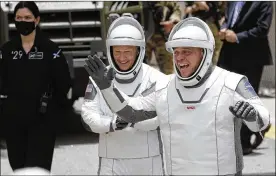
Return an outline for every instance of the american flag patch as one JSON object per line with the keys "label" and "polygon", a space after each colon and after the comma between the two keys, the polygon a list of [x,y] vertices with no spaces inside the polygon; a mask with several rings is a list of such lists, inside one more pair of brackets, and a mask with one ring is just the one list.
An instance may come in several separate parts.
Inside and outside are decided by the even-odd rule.
{"label": "american flag patch", "polygon": [[92,92],[93,88],[93,85],[92,84],[88,84],[87,89],[86,87],[86,92]]}
{"label": "american flag patch", "polygon": [[252,95],[253,96],[257,96],[257,94],[252,86],[249,82],[250,81],[246,81],[245,86],[245,90],[249,91]]}

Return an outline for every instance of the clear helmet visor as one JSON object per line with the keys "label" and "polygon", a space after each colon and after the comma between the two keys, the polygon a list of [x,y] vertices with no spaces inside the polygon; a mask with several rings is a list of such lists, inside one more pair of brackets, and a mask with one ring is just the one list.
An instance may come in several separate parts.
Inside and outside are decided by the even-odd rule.
{"label": "clear helmet visor", "polygon": [[[125,75],[132,75],[137,73],[141,66],[144,58],[145,52],[145,39],[144,32],[142,27],[138,21],[131,17],[129,17],[124,16],[118,18],[111,24],[109,29],[108,31],[106,43],[107,51],[107,55],[109,63],[115,70],[118,74]],[[139,54],[138,55],[134,63],[131,68],[126,71],[122,71],[117,67],[113,57],[112,48],[114,46],[134,46],[138,47]]]}
{"label": "clear helmet visor", "polygon": [[210,29],[207,24],[198,18],[190,17],[183,20],[176,24],[172,30],[166,43],[166,48],[168,52],[173,53],[174,48],[181,47],[194,47],[203,49],[203,57],[198,67],[194,73],[187,78],[183,78],[178,71],[176,66],[175,59],[175,55],[173,60],[174,64],[175,72],[178,78],[182,81],[183,85],[190,86],[197,84],[200,80],[206,73],[208,69],[211,64],[215,42],[213,35]]}

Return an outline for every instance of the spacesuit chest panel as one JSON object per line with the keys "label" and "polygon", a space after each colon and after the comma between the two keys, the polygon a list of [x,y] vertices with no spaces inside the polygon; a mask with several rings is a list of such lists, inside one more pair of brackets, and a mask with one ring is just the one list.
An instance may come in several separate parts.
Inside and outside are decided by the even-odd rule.
{"label": "spacesuit chest panel", "polygon": [[136,78],[133,82],[125,84],[121,84],[116,81],[115,82],[116,87],[120,90],[126,94],[131,97],[135,97],[141,94],[144,90],[148,88],[151,83],[150,81],[151,75],[151,71],[153,70],[147,69],[149,68],[143,65],[143,66]]}
{"label": "spacesuit chest panel", "polygon": [[[161,121],[163,129],[165,129],[163,135],[164,140],[168,141],[171,145],[164,145],[168,152],[166,157],[171,159],[171,168],[167,168],[174,174],[184,174],[180,172],[185,170],[185,174],[212,174],[217,175],[217,156],[216,133],[216,111],[221,91],[224,86],[224,81],[226,73],[221,69],[217,67],[210,76],[208,80],[198,88],[186,88],[179,84],[176,79],[171,81],[168,90],[167,100],[169,108],[168,113],[168,117],[162,116]],[[167,126],[163,124],[167,122]],[[199,168],[201,169],[194,169]]]}
{"label": "spacesuit chest panel", "polygon": [[[158,137],[157,130],[153,130],[148,132],[143,131],[139,131],[131,127],[127,127],[126,129],[100,135],[99,149],[100,153],[98,154],[102,157],[113,158],[142,158],[147,157],[156,156],[160,154]],[[116,87],[123,92],[129,96],[135,97],[140,96],[142,92],[151,87],[152,84],[155,84],[150,80],[155,80],[150,77],[152,76],[151,71],[148,67],[144,67],[140,71],[136,78],[132,83],[122,84],[115,82]],[[109,116],[114,116],[110,109],[106,106],[105,113],[111,115]]]}

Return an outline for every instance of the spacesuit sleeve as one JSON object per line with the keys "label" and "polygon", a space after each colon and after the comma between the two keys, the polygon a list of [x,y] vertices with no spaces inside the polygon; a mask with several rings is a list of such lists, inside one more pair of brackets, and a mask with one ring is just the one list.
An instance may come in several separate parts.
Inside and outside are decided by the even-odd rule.
{"label": "spacesuit sleeve", "polygon": [[[158,117],[154,117],[154,118],[142,121],[135,124],[134,127],[135,129],[143,131],[147,131],[156,130],[159,125]],[[155,91],[156,86],[156,82],[158,79],[162,79],[165,75],[162,73],[154,69],[153,69],[151,73],[151,80],[152,84],[145,90],[140,95],[144,97],[150,94]]]}
{"label": "spacesuit sleeve", "polygon": [[115,87],[114,83],[112,83],[112,84],[109,88],[102,90],[101,91],[107,103],[112,111],[125,121],[131,123],[136,123],[144,120],[151,119],[156,117],[155,102],[156,98],[155,97],[156,92],[154,91],[146,96],[144,97],[140,96],[136,97],[129,97]]}
{"label": "spacesuit sleeve", "polygon": [[101,96],[98,94],[100,93],[92,82],[90,79],[86,89],[84,100],[84,102],[82,106],[82,110],[81,114],[83,122],[85,127],[88,131],[92,131],[96,133],[103,133],[115,131],[113,129],[113,117],[108,116],[104,115],[104,114],[101,109],[103,105],[100,104],[100,100]]}
{"label": "spacesuit sleeve", "polygon": [[235,93],[235,98],[234,96],[235,102],[242,100],[240,101],[245,101],[251,104],[255,109],[258,113],[256,120],[255,120],[251,122],[244,120],[245,124],[247,125],[249,129],[255,132],[258,132],[264,130],[269,125],[270,121],[270,116],[269,112],[265,107],[263,103],[256,93],[246,77],[242,78],[236,88]]}
{"label": "spacesuit sleeve", "polygon": [[141,131],[147,131],[156,130],[159,125],[158,117],[157,117],[150,119],[139,122],[134,124],[134,128]]}

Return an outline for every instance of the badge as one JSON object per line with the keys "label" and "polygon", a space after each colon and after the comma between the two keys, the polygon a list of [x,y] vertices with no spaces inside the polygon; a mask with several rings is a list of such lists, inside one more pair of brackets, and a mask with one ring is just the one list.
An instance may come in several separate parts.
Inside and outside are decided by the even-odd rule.
{"label": "badge", "polygon": [[30,52],[29,55],[29,59],[43,59],[43,52]]}

